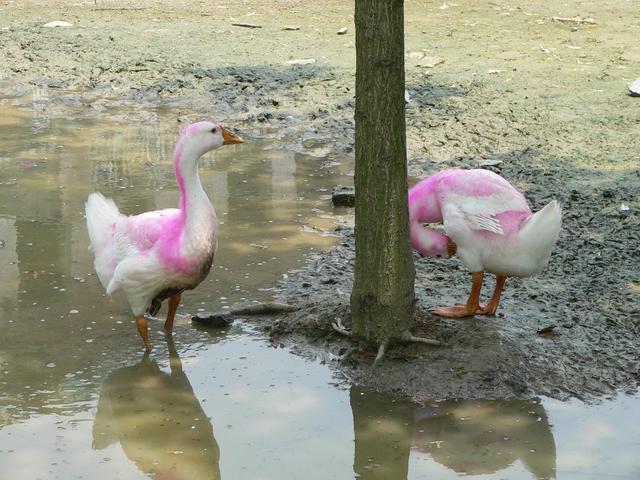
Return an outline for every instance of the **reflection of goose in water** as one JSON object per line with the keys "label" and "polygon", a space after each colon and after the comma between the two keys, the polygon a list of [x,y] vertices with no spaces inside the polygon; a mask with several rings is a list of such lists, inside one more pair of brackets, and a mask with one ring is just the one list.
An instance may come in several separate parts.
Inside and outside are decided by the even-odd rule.
{"label": "reflection of goose in water", "polygon": [[538,402],[512,400],[494,401],[443,402],[436,407],[418,407],[407,399],[378,393],[357,387],[351,387],[350,400],[354,422],[354,471],[360,480],[403,480],[408,477],[410,450],[428,453],[434,461],[458,473],[469,475],[490,474],[507,468],[519,459],[537,480],[555,478],[556,458],[555,443],[544,407]]}
{"label": "reflection of goose in water", "polygon": [[93,428],[93,449],[102,449],[119,440],[125,454],[143,472],[158,480],[181,480],[220,479],[219,461],[220,453],[210,422],[196,397],[173,344],[169,340],[170,373],[162,371],[156,362],[145,355],[141,362],[133,366],[121,368],[112,372],[103,383]]}
{"label": "reflection of goose in water", "polygon": [[538,402],[515,400],[501,400],[503,401],[444,402],[437,408],[424,407],[416,410],[414,433],[412,443],[414,449],[429,453],[435,461],[459,473],[470,475],[488,474],[505,469],[518,460],[538,479],[548,479],[555,478],[556,461],[556,452],[554,439],[544,407]]}

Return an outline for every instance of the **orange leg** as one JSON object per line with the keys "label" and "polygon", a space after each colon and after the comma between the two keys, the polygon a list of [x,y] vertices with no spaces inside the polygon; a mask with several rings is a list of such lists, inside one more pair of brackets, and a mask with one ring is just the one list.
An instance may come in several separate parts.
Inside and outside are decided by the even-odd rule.
{"label": "orange leg", "polygon": [[496,275],[496,284],[494,292],[490,300],[489,304],[480,306],[477,312],[479,314],[492,316],[496,314],[497,308],[499,304],[501,296],[507,277],[502,275]]}
{"label": "orange leg", "polygon": [[459,318],[473,316],[479,308],[479,300],[484,276],[483,272],[472,272],[472,288],[468,299],[466,305],[457,305],[450,307],[439,307],[431,312],[435,315],[451,318]]}
{"label": "orange leg", "polygon": [[457,252],[457,245],[453,242],[449,240],[447,245],[447,249],[449,257],[454,257]]}
{"label": "orange leg", "polygon": [[165,333],[170,335],[172,332],[175,314],[179,305],[181,299],[181,295],[182,294],[178,293],[169,298],[168,305],[168,311],[166,320],[163,329]]}
{"label": "orange leg", "polygon": [[137,329],[144,342],[147,352],[151,351],[152,348],[148,338],[148,324],[147,319],[143,316],[145,315],[141,315],[136,318],[136,323]]}

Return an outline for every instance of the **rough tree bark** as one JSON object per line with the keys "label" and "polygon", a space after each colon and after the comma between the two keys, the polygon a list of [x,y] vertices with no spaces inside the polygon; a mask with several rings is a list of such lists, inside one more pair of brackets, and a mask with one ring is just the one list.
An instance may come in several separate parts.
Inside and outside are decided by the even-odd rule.
{"label": "rough tree bark", "polygon": [[404,73],[404,33],[403,0],[355,0],[356,41],[355,176],[355,222],[356,252],[354,285],[351,297],[353,333],[369,341],[383,345],[407,332],[413,321],[414,309],[414,265],[410,248],[407,199],[407,170],[405,128]]}

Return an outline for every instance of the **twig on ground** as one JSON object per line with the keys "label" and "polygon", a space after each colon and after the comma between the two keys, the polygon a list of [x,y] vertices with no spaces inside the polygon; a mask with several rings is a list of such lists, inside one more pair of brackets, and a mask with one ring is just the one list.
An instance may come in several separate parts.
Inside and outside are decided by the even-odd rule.
{"label": "twig on ground", "polygon": [[[437,346],[441,345],[441,342],[436,340],[415,336],[407,330],[396,339],[403,342],[413,342]],[[338,317],[331,325],[334,331],[344,336],[351,337],[353,336],[352,332],[346,329],[342,323],[342,319]],[[382,341],[378,347],[378,351],[372,366],[376,366],[383,358],[389,343],[389,339]]]}
{"label": "twig on ground", "polygon": [[275,302],[266,302],[240,307],[232,308],[227,312],[233,315],[250,315],[271,314],[276,313],[291,312],[299,310],[300,306],[291,305]]}
{"label": "twig on ground", "polygon": [[102,11],[138,11],[145,10],[148,8],[146,7],[124,7],[120,8],[96,8],[90,9],[95,12]]}
{"label": "twig on ground", "polygon": [[240,22],[235,22],[231,24],[234,26],[235,26],[247,28],[262,28],[262,26],[250,23]]}

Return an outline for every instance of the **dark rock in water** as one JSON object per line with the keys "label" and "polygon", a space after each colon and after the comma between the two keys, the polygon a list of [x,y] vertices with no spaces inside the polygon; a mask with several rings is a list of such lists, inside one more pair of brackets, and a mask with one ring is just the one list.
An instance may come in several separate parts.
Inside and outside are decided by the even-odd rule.
{"label": "dark rock in water", "polygon": [[233,319],[230,313],[222,311],[216,312],[200,312],[192,316],[192,321],[197,322],[202,325],[217,328],[224,328],[229,326],[233,323]]}
{"label": "dark rock in water", "polygon": [[51,88],[63,89],[67,87],[68,83],[64,81],[57,80],[45,78],[37,78],[29,80],[29,83],[33,85],[40,86],[45,86]]}
{"label": "dark rock in water", "polygon": [[62,89],[67,87],[67,82],[56,80],[49,80],[46,82],[46,86],[50,88],[55,88]]}
{"label": "dark rock in water", "polygon": [[332,195],[332,201],[334,206],[345,207],[355,207],[355,191],[354,187],[351,187],[339,185],[333,188]]}

